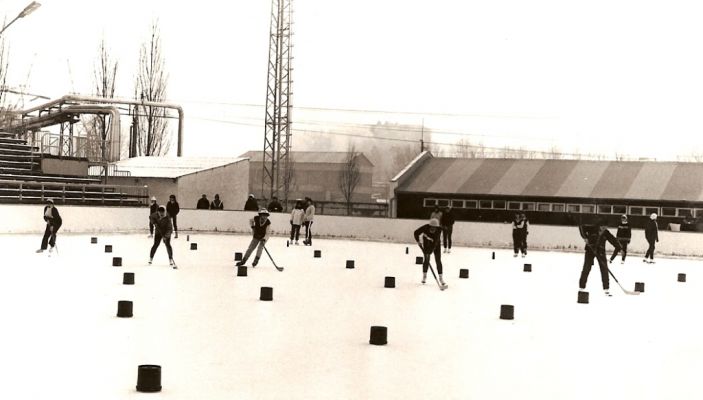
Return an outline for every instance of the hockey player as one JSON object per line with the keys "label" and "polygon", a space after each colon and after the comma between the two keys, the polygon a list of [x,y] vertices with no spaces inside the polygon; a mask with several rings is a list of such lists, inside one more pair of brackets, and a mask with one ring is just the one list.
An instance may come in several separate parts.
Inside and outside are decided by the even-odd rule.
{"label": "hockey player", "polygon": [[[621,264],[625,263],[627,252],[627,247],[631,239],[631,231],[627,216],[622,214],[621,221],[616,234],[617,241],[618,241],[622,250],[622,257]],[[618,253],[617,247],[613,252],[609,262],[612,263],[616,257]]]}
{"label": "hockey player", "polygon": [[47,245],[51,246],[49,253],[53,252],[56,242],[56,236],[58,231],[62,224],[62,219],[58,211],[54,205],[54,201],[52,199],[48,199],[45,207],[44,208],[44,213],[43,217],[46,222],[46,226],[44,235],[42,239],[41,246],[36,252],[40,253],[47,249]]}
{"label": "hockey player", "polygon": [[514,257],[518,257],[518,252],[521,252],[523,259],[526,255],[526,240],[528,233],[528,228],[529,224],[526,217],[524,213],[515,214],[515,219],[512,224],[512,232],[514,248]]}
{"label": "hockey player", "polygon": [[302,242],[306,245],[311,246],[312,244],[312,227],[315,214],[315,207],[311,198],[307,197],[306,198],[304,221],[303,223],[305,227],[305,240]]}
{"label": "hockey player", "polygon": [[180,211],[179,204],[176,199],[176,196],[172,194],[169,197],[169,201],[166,206],[167,214],[171,218],[174,234],[174,238],[178,238],[178,233],[177,216]]}
{"label": "hockey player", "polygon": [[433,252],[434,254],[435,262],[436,262],[440,285],[446,288],[446,284],[443,280],[443,269],[441,261],[441,230],[439,221],[433,218],[426,224],[420,227],[414,231],[414,237],[419,246],[422,250],[424,255],[422,284],[426,283],[427,273],[429,267],[430,257]]}
{"label": "hockey player", "polygon": [[270,213],[263,207],[258,213],[258,215],[249,220],[253,236],[248,248],[241,261],[240,261],[235,265],[240,266],[245,265],[248,258],[258,245],[257,253],[252,264],[253,268],[257,265],[268,237],[269,239],[271,222],[268,218]]}
{"label": "hockey player", "polygon": [[177,268],[173,259],[173,251],[170,242],[173,231],[171,220],[167,214],[165,206],[159,206],[156,213],[152,214],[150,217],[151,223],[154,225],[155,229],[154,243],[150,251],[149,265],[151,265],[156,251],[162,241],[166,247],[169,259],[169,264],[175,269]]}
{"label": "hockey player", "polygon": [[297,200],[296,203],[295,208],[292,210],[290,220],[291,227],[290,242],[292,243],[295,238],[295,245],[298,245],[299,235],[301,226],[303,222],[304,217],[304,213],[302,200]]}
{"label": "hockey player", "polygon": [[155,196],[151,196],[151,200],[149,218],[149,229],[150,233],[148,237],[151,238],[153,237],[154,227],[153,223],[151,221],[151,215],[152,215],[158,211],[158,207],[157,200]]}
{"label": "hockey player", "polygon": [[588,276],[594,263],[594,257],[599,265],[601,276],[603,289],[606,296],[611,296],[609,289],[609,274],[605,249],[605,241],[610,242],[616,249],[620,249],[620,245],[616,239],[607,229],[604,221],[599,219],[595,225],[585,225],[579,226],[580,233],[585,242],[585,250],[584,263],[579,282],[579,287],[581,291],[585,291]]}
{"label": "hockey player", "polygon": [[655,242],[658,242],[658,226],[656,221],[657,217],[657,213],[652,213],[648,222],[645,228],[645,236],[649,246],[644,257],[643,261],[649,263],[656,263],[653,259],[654,252],[655,248]]}

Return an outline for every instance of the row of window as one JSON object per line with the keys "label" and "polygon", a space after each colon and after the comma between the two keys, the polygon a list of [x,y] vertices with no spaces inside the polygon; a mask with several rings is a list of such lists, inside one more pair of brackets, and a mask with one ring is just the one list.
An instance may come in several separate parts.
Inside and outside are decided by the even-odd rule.
{"label": "row of window", "polygon": [[672,217],[703,217],[703,209],[697,208],[658,207],[644,206],[606,205],[559,203],[529,202],[517,201],[493,200],[467,200],[424,198],[424,207],[432,208],[436,206],[443,207],[451,206],[457,209],[487,209],[525,211],[556,212],[561,212],[599,214],[613,214],[620,215],[624,214],[633,215],[648,215],[655,213],[661,216]]}

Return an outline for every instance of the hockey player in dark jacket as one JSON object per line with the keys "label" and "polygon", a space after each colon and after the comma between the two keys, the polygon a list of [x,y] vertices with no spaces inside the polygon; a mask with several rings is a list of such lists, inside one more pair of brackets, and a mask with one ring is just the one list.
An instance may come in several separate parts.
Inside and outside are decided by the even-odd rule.
{"label": "hockey player in dark jacket", "polygon": [[256,267],[260,258],[266,242],[269,239],[271,226],[271,222],[268,218],[270,214],[264,207],[258,213],[258,215],[250,219],[250,225],[253,237],[241,261],[236,264],[238,266],[244,266],[252,252],[256,249],[257,252],[251,266]]}
{"label": "hockey player in dark jacket", "polygon": [[57,233],[62,224],[62,219],[58,211],[54,205],[54,201],[51,199],[47,199],[47,204],[44,208],[44,213],[43,218],[46,222],[46,226],[44,236],[43,236],[40,249],[35,252],[40,253],[47,249],[47,245],[51,246],[49,251],[52,252],[55,246]]}
{"label": "hockey player in dark jacket", "polygon": [[521,252],[523,259],[526,255],[526,241],[528,233],[528,227],[529,223],[524,213],[520,213],[515,215],[515,219],[512,224],[512,233],[514,248],[514,257],[518,257],[518,252]]}
{"label": "hockey player in dark jacket", "polygon": [[583,268],[580,276],[579,285],[581,291],[585,290],[589,273],[594,262],[594,257],[598,262],[604,291],[607,296],[611,296],[609,289],[609,274],[605,249],[605,241],[610,242],[616,249],[620,249],[620,245],[616,238],[607,230],[604,221],[598,220],[595,225],[585,225],[579,226],[580,233],[586,244]]}
{"label": "hockey player in dark jacket", "polygon": [[170,218],[167,214],[165,207],[159,205],[158,211],[150,216],[150,222],[154,225],[155,231],[154,242],[150,252],[149,264],[152,264],[153,258],[157,249],[162,241],[166,247],[170,264],[176,270],[176,266],[173,259],[173,251],[170,242],[171,236],[173,229]]}
{"label": "hockey player in dark jacket", "polygon": [[[627,247],[631,239],[631,229],[626,215],[622,215],[620,224],[617,231],[616,236],[622,250],[622,257],[621,264],[625,263],[627,252]],[[616,257],[618,253],[618,248],[615,248],[611,256],[610,261],[612,263]]]}
{"label": "hockey player in dark jacket", "polygon": [[150,233],[148,237],[152,239],[154,231],[154,226],[152,222],[151,221],[151,215],[157,212],[158,210],[159,205],[157,204],[157,200],[155,196],[152,196],[151,200],[149,218],[149,227]]}
{"label": "hockey player in dark jacket", "polygon": [[429,223],[422,226],[414,231],[414,238],[422,250],[424,255],[422,284],[426,283],[427,272],[429,268],[430,257],[432,253],[434,253],[435,263],[436,261],[440,285],[442,286],[446,286],[446,284],[443,280],[443,269],[441,261],[441,243],[440,243],[442,228],[441,230],[439,220],[432,218]]}
{"label": "hockey player in dark jacket", "polygon": [[658,226],[656,220],[658,214],[652,213],[648,222],[645,228],[645,237],[649,245],[644,258],[643,261],[649,263],[656,263],[653,259],[654,252],[655,248],[655,242],[658,242]]}

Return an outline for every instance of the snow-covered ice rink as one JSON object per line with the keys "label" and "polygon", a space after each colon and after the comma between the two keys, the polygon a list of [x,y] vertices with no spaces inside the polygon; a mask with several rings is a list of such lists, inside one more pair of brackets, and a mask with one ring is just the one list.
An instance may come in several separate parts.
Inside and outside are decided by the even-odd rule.
{"label": "snow-covered ice rink", "polygon": [[[635,282],[645,282],[645,293],[628,297],[611,278],[612,298],[603,296],[598,268],[592,269],[588,284],[590,304],[577,304],[578,283],[583,253],[531,252],[526,259],[512,257],[512,250],[496,250],[496,260],[491,260],[492,249],[454,248],[451,254],[442,254],[448,290],[440,291],[432,277],[422,286],[420,266],[414,263],[420,249],[410,244],[315,239],[313,247],[286,246],[286,238],[273,237],[268,247],[283,272],[276,271],[264,253],[260,264],[245,277],[237,277],[233,252],[246,250],[250,237],[225,234],[183,234],[173,241],[178,270],[171,270],[162,244],[151,267],[146,264],[151,241],[145,234],[95,235],[58,234],[59,255],[35,254],[42,235],[0,235],[2,318],[0,398],[7,399],[583,399],[700,399],[703,392],[703,329],[701,323],[701,275],[699,260],[657,258],[657,264],[647,265],[633,255],[624,266],[617,261],[610,268],[626,289],[633,290]],[[158,393],[138,393],[135,388],[140,364],[161,364],[163,390]],[[369,330],[374,324],[388,327],[388,346],[369,345]],[[134,301],[134,318],[116,318],[118,300]],[[515,320],[499,319],[501,304],[515,305]],[[273,286],[273,302],[259,301],[260,287]],[[123,272],[134,272],[136,285],[122,285]],[[396,277],[396,289],[384,288],[384,276]],[[112,256],[123,258],[123,267],[112,267]],[[469,279],[459,279],[459,268],[469,268]],[[344,268],[347,259],[355,260],[356,269]],[[685,284],[677,281],[678,272],[688,275]],[[523,272],[523,263],[531,263],[533,272]],[[104,253],[105,244],[113,245],[113,254]],[[322,258],[313,258],[313,250],[322,250]],[[90,244],[90,236],[98,236],[99,244]],[[189,250],[190,243],[198,243],[198,251]]]}

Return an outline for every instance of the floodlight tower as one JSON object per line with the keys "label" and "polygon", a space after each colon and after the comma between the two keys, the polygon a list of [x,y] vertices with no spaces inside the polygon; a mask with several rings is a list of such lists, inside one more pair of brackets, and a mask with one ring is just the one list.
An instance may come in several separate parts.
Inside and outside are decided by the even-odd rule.
{"label": "floodlight tower", "polygon": [[[279,196],[279,191],[287,185],[289,165],[289,153],[291,141],[291,73],[292,50],[291,37],[291,0],[272,0],[270,31],[265,124],[265,135],[263,157],[262,187],[261,196],[269,195],[269,199],[275,196]],[[284,200],[287,200],[287,194],[288,190],[284,190]]]}

